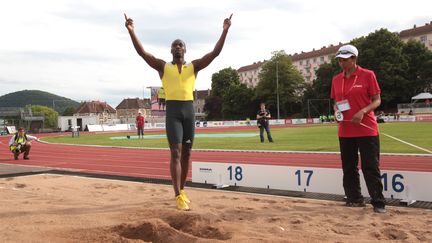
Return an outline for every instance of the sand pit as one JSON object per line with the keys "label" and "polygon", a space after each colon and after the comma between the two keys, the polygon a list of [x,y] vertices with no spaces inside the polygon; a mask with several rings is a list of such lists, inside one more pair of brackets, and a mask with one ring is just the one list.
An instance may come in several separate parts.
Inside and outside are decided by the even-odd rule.
{"label": "sand pit", "polygon": [[373,214],[370,204],[367,208],[345,208],[342,202],[324,201],[259,195],[187,188],[187,192],[192,202],[191,211],[182,212],[175,209],[171,186],[47,174],[22,177],[0,179],[0,242],[232,242],[374,242],[378,241],[432,242],[432,210],[395,207],[388,207],[388,214]]}

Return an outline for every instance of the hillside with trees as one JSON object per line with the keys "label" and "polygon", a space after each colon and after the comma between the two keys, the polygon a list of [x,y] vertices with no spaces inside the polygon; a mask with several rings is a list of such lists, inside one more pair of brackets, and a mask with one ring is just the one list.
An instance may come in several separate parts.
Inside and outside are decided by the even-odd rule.
{"label": "hillside with trees", "polygon": [[71,108],[76,109],[80,103],[73,100],[50,93],[38,90],[22,90],[24,91],[19,91],[0,96],[0,107],[17,107],[22,108],[28,105],[35,105],[46,106],[52,108],[60,114],[62,114],[66,109],[70,110]]}

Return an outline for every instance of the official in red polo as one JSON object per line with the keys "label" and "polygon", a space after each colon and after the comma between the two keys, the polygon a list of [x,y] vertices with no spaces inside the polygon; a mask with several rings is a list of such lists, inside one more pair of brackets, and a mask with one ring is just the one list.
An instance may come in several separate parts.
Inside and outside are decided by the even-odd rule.
{"label": "official in red polo", "polygon": [[142,138],[143,140],[144,136],[144,129],[145,119],[141,112],[139,112],[137,117],[136,118],[136,122],[137,132],[138,138]]}
{"label": "official in red polo", "polygon": [[331,93],[331,97],[335,102],[334,108],[336,117],[339,118],[339,127],[338,132],[342,164],[343,172],[343,185],[347,199],[346,205],[352,207],[365,207],[364,199],[361,193],[358,165],[359,160],[358,153],[360,150],[361,162],[361,167],[375,213],[385,213],[385,200],[383,194],[383,188],[379,166],[380,150],[379,134],[378,125],[375,118],[374,111],[381,103],[380,93],[381,91],[375,75],[373,71],[363,68],[357,65],[358,50],[354,45],[343,45],[337,52],[336,57],[341,68],[342,72],[333,77]]}

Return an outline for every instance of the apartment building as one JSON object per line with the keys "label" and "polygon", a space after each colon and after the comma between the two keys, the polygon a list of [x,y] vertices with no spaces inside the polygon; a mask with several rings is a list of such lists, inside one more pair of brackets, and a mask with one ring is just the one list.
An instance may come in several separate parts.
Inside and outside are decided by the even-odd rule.
{"label": "apartment building", "polygon": [[290,56],[293,62],[293,65],[299,70],[301,74],[304,78],[306,83],[312,83],[316,78],[316,71],[320,65],[326,63],[330,63],[332,59],[337,51],[343,44],[339,43],[338,45],[331,45],[327,47],[324,46],[320,49],[316,50],[314,49],[310,52],[306,52],[296,53]]}
{"label": "apartment building", "polygon": [[262,61],[254,62],[253,64],[241,67],[237,71],[239,75],[240,82],[247,85],[247,87],[252,88],[256,87],[259,81],[259,77],[258,76],[262,68],[262,66],[266,61],[265,59],[264,61],[260,62]]}
{"label": "apartment building", "polygon": [[415,40],[419,41],[425,45],[428,49],[432,51],[432,21],[428,22],[430,23],[427,23],[423,26],[418,27],[414,24],[413,28],[401,31],[399,35],[402,41],[406,42],[409,40]]}

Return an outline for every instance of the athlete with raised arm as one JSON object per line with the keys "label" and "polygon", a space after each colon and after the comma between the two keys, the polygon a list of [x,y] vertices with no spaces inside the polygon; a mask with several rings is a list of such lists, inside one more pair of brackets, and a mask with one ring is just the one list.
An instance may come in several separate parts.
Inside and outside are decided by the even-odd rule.
{"label": "athlete with raised arm", "polygon": [[224,20],[222,33],[213,50],[199,59],[194,60],[188,64],[185,60],[186,46],[183,40],[177,39],[172,42],[171,47],[172,61],[166,62],[145,51],[134,31],[134,24],[132,19],[127,17],[125,13],[125,23],[136,51],[143,58],[147,64],[158,72],[165,92],[166,106],[166,131],[171,154],[170,167],[171,176],[175,195],[177,208],[181,210],[189,210],[189,205],[190,201],[184,192],[184,188],[189,168],[191,151],[194,139],[195,117],[193,106],[193,93],[195,82],[198,72],[208,66],[220,53],[222,49],[229,29],[231,25],[231,19],[232,15]]}

